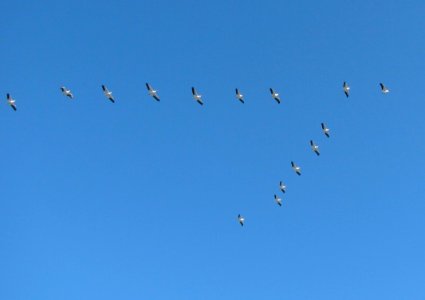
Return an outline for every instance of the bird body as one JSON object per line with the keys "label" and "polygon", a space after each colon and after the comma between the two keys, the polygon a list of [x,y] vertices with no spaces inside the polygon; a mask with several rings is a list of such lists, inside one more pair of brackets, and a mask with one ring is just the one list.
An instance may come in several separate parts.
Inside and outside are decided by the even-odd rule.
{"label": "bird body", "polygon": [[285,193],[286,191],[286,186],[281,180],[279,183],[279,187],[282,192]]}
{"label": "bird body", "polygon": [[330,136],[330,129],[327,127],[325,123],[321,123],[321,127],[323,132],[328,139]]}
{"label": "bird body", "polygon": [[203,95],[198,94],[195,88],[193,86],[192,88],[192,94],[194,99],[201,105],[203,105],[202,96]]}
{"label": "bird body", "polygon": [[279,105],[281,101],[278,93],[271,88],[270,89],[271,95],[274,100],[275,100]]}
{"label": "bird body", "polygon": [[108,90],[108,88],[104,85],[102,85],[102,89],[105,96],[113,103],[115,103],[115,101],[112,95],[112,92]]}
{"label": "bird body", "polygon": [[67,88],[63,86],[60,88],[63,94],[71,99],[73,99],[74,96],[73,95],[70,89],[67,89]]}
{"label": "bird body", "polygon": [[274,198],[276,202],[279,206],[282,206],[282,199],[275,194],[274,197]]}
{"label": "bird body", "polygon": [[239,222],[242,227],[244,224],[245,219],[242,215],[238,214],[238,222]]}
{"label": "bird body", "polygon": [[350,89],[350,87],[347,82],[344,81],[343,84],[343,90],[347,98],[349,97]]}
{"label": "bird body", "polygon": [[236,98],[242,103],[244,103],[243,94],[242,95],[237,87],[236,90]]}
{"label": "bird body", "polygon": [[381,92],[384,94],[386,94],[390,92],[390,90],[382,83],[380,83]]}
{"label": "bird body", "polygon": [[8,92],[7,95],[7,101],[8,103],[15,112],[17,109],[15,102],[16,102],[11,96]]}
{"label": "bird body", "polygon": [[315,144],[311,139],[310,141],[310,145],[314,153],[318,156],[320,155],[319,148],[319,146]]}
{"label": "bird body", "polygon": [[146,83],[146,86],[148,90],[149,95],[155,99],[156,101],[160,101],[160,99],[158,95],[158,91],[152,88],[152,86],[148,83]]}
{"label": "bird body", "polygon": [[291,164],[292,168],[296,174],[300,176],[301,174],[301,168],[292,161],[291,160]]}

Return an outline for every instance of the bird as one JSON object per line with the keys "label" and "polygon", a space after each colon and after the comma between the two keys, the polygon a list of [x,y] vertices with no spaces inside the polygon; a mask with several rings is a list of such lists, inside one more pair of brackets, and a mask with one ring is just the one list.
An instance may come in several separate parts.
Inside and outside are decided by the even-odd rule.
{"label": "bird", "polygon": [[238,214],[238,220],[241,226],[245,225],[244,224],[245,219],[242,215]]}
{"label": "bird", "polygon": [[274,198],[276,202],[279,206],[282,206],[282,199],[275,194],[274,197]]}
{"label": "bird", "polygon": [[63,86],[60,88],[63,94],[71,99],[73,99],[74,96],[73,95],[71,92],[71,90],[66,88],[66,87]]}
{"label": "bird", "polygon": [[104,93],[105,96],[113,103],[115,103],[115,101],[112,95],[112,92],[108,90],[108,88],[104,85],[102,85],[102,89]]}
{"label": "bird", "polygon": [[9,93],[7,93],[7,99],[8,103],[12,108],[15,112],[17,109],[17,108],[15,104],[15,100],[13,99]]}
{"label": "bird", "polygon": [[198,94],[194,87],[192,87],[192,94],[194,99],[201,105],[203,105],[202,96],[203,95]]}
{"label": "bird", "polygon": [[327,127],[325,123],[321,123],[321,127],[323,132],[328,139],[330,136],[330,129]]}
{"label": "bird", "polygon": [[300,176],[301,174],[301,168],[298,166],[292,161],[291,162],[292,169],[296,172],[296,174]]}
{"label": "bird", "polygon": [[271,88],[270,89],[271,95],[274,100],[275,100],[279,105],[281,101],[279,97],[279,94],[276,92]]}
{"label": "bird", "polygon": [[279,187],[282,192],[285,193],[286,191],[286,186],[281,180],[279,183]]}
{"label": "bird", "polygon": [[319,146],[314,143],[313,140],[310,140],[310,144],[312,149],[316,154],[318,156],[320,155],[319,148]]}
{"label": "bird", "polygon": [[384,94],[386,94],[390,92],[390,90],[382,83],[380,83],[381,92]]}
{"label": "bird", "polygon": [[242,95],[237,87],[236,90],[236,97],[240,102],[244,104],[243,93]]}
{"label": "bird", "polygon": [[160,99],[158,95],[158,91],[152,88],[152,86],[148,83],[146,83],[146,86],[148,90],[149,95],[153,97],[156,101],[160,101]]}
{"label": "bird", "polygon": [[349,97],[349,93],[350,89],[349,84],[348,86],[347,82],[344,81],[343,84],[343,89],[345,94],[347,98]]}

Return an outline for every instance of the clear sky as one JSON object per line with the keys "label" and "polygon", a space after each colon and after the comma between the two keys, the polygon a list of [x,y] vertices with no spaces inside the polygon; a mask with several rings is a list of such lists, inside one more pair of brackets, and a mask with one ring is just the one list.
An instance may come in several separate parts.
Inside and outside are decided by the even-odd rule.
{"label": "clear sky", "polygon": [[[425,183],[424,97],[425,1],[338,0],[257,1],[227,0],[205,1],[17,1],[1,1],[0,40],[1,197],[0,202],[0,300],[164,299],[425,299]],[[281,208],[273,200],[280,179],[288,185]],[[159,89],[160,103],[147,95],[145,81]],[[102,94],[100,84],[106,84],[117,99],[113,105]],[[191,85],[202,93],[205,105],[200,107],[191,96]],[[74,91],[75,99],[70,101],[59,92],[62,84]],[[311,138],[320,146],[321,156],[317,158],[308,145]],[[233,94],[236,86],[245,94],[245,104],[238,103]],[[279,106],[269,95],[270,86],[280,93],[282,102]],[[331,129],[331,139],[325,139],[319,123],[326,122]],[[349,81],[352,96],[347,99],[342,92],[342,81]],[[6,103],[6,92],[16,98],[16,113]],[[303,168],[300,178],[290,168],[291,159]],[[378,82],[383,82],[392,90],[387,96],[380,93]],[[237,223],[238,212],[247,218],[244,228]]]}

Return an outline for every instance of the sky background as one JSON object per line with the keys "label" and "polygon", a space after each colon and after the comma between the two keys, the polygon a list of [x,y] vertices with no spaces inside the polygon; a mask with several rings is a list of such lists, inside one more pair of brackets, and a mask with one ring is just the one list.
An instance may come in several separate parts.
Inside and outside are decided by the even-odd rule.
{"label": "sky background", "polygon": [[[132,299],[425,299],[425,183],[424,97],[422,92],[425,64],[425,1],[350,1],[346,0],[248,1],[237,0],[191,1],[18,1],[1,1],[0,59],[1,179],[0,220],[0,300]],[[281,179],[288,185],[280,208],[273,201]],[[160,91],[160,103],[147,96],[145,81]],[[203,95],[205,106],[199,106],[191,96],[191,85]],[[113,105],[102,94],[101,85],[106,84],[117,100]],[[62,84],[74,91],[75,99],[70,101],[59,92]],[[317,158],[308,145],[311,138],[319,145],[322,155]],[[280,93],[282,102],[279,106],[269,95],[270,86]],[[326,122],[331,129],[331,139],[325,139],[319,123]],[[299,178],[290,168],[291,159],[301,166],[303,174]],[[233,97],[236,86],[245,94],[244,106]],[[16,113],[6,103],[6,92],[16,98]],[[343,80],[351,85],[351,97],[347,100],[342,91]],[[392,90],[387,96],[380,93],[378,82],[383,82]],[[240,227],[236,217],[240,213],[246,217],[245,227]]]}

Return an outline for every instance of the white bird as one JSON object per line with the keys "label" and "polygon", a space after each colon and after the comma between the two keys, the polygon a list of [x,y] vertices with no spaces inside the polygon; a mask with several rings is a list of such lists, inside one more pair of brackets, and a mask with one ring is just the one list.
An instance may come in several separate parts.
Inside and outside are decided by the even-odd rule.
{"label": "white bird", "polygon": [[383,94],[386,94],[390,92],[390,90],[382,83],[380,83],[381,91]]}
{"label": "white bird", "polygon": [[102,89],[105,96],[113,103],[115,103],[115,101],[112,95],[112,92],[108,90],[106,86],[104,85],[102,85]]}
{"label": "white bird", "polygon": [[318,156],[320,155],[319,148],[319,146],[314,143],[313,140],[310,140],[310,145],[312,149],[316,154]]}
{"label": "white bird", "polygon": [[274,197],[274,198],[276,202],[279,206],[282,206],[282,199],[275,194]]}
{"label": "white bird", "polygon": [[292,169],[296,172],[296,174],[300,176],[301,174],[301,168],[298,166],[292,161],[291,162]]}
{"label": "white bird", "polygon": [[203,105],[202,96],[203,95],[198,94],[194,87],[192,87],[192,94],[195,100],[201,105]]}
{"label": "white bird", "polygon": [[15,112],[17,109],[17,108],[15,104],[15,100],[13,99],[9,93],[7,93],[7,99],[8,103],[12,108]]}
{"label": "white bird", "polygon": [[325,136],[329,138],[330,136],[330,129],[327,127],[325,123],[321,123],[321,127],[323,132],[325,135]]}
{"label": "white bird", "polygon": [[281,180],[279,183],[279,187],[282,192],[285,193],[286,191],[286,186]]}
{"label": "white bird", "polygon": [[274,100],[275,100],[279,105],[281,101],[279,97],[279,94],[276,92],[271,88],[270,89],[271,95]]}
{"label": "white bird", "polygon": [[156,101],[160,101],[160,99],[158,95],[158,91],[152,88],[152,86],[148,83],[146,83],[146,86],[148,90],[149,95],[153,97]]}
{"label": "white bird", "polygon": [[63,86],[60,88],[63,94],[68,97],[72,99],[73,99],[73,93],[72,95],[71,90],[66,88],[66,87]]}
{"label": "white bird", "polygon": [[243,96],[244,98],[243,93],[242,95],[237,87],[236,90],[236,98],[242,103],[244,103]]}
{"label": "white bird", "polygon": [[343,89],[345,94],[348,99],[349,96],[350,88],[348,84],[346,84],[348,83],[344,81],[343,84]]}
{"label": "white bird", "polygon": [[244,224],[245,219],[242,215],[238,214],[238,220],[241,226],[245,225]]}

